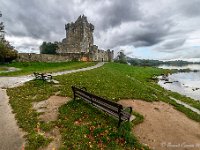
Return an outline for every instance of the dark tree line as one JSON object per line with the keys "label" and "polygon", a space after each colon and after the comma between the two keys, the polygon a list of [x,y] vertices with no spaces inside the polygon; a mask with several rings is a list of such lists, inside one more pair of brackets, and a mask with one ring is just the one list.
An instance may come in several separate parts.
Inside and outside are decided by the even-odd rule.
{"label": "dark tree line", "polygon": [[56,51],[58,48],[58,42],[52,42],[54,43],[50,42],[46,42],[44,41],[40,47],[40,53],[43,54],[56,54],[57,52]]}
{"label": "dark tree line", "polygon": [[152,66],[167,65],[178,66],[182,66],[190,64],[200,64],[200,62],[190,62],[181,60],[169,61],[162,61],[156,60],[140,59],[132,58],[128,58],[128,63],[132,64],[130,65],[139,66]]}
{"label": "dark tree line", "polygon": [[200,62],[190,62],[181,60],[169,61],[152,60],[148,59],[142,59],[132,58],[128,57],[125,55],[123,50],[120,50],[117,55],[117,56],[114,61],[120,63],[124,63],[128,64],[126,63],[136,66],[156,66],[154,67],[161,65],[167,65],[178,66],[182,66],[190,64],[200,64]]}

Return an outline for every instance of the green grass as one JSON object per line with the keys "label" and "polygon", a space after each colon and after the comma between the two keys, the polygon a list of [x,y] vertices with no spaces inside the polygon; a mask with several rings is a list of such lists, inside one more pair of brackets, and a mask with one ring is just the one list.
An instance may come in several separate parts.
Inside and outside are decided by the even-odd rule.
{"label": "green grass", "polygon": [[[131,132],[132,128],[132,124],[128,122],[124,123],[118,129],[116,126],[118,123],[118,121],[107,115],[92,107],[88,104],[81,100],[70,101],[68,104],[62,106],[59,110],[60,114],[58,123],[61,131],[64,143],[61,149],[106,149],[110,150],[121,149],[134,149],[132,148],[140,149],[144,148],[145,149],[149,149],[139,144],[137,140]],[[142,119],[138,117],[138,122]]]}
{"label": "green grass", "polygon": [[3,71],[7,71],[7,68],[3,67],[0,67],[0,72]]}
{"label": "green grass", "polygon": [[[42,128],[44,131],[49,130],[48,123],[44,124],[44,123],[39,121],[38,116],[40,115],[36,111],[32,109],[32,102],[34,102],[41,101],[46,99],[51,95],[53,91],[53,87],[49,85],[51,84],[49,83],[45,83],[45,84],[41,81],[31,81],[23,86],[16,88],[8,89],[7,92],[10,97],[10,103],[13,109],[13,112],[16,113],[16,117],[18,122],[19,127],[21,128],[28,133],[26,136],[27,142],[26,149],[35,150],[33,149],[38,149],[39,147],[47,145],[47,144],[52,140],[47,138],[43,135],[37,132],[36,128],[37,128],[38,123],[42,123]],[[38,90],[41,88],[43,90]]]}
{"label": "green grass", "polygon": [[[135,67],[122,64],[108,63],[102,67],[85,72],[63,75],[54,78],[59,81],[59,86],[55,86],[52,84],[36,80],[28,82],[24,86],[10,89],[8,89],[8,94],[10,97],[10,102],[13,109],[16,114],[19,126],[23,128],[28,134],[28,149],[37,149],[39,145],[38,142],[38,138],[42,140],[41,146],[46,145],[50,140],[38,134],[35,130],[39,121],[44,131],[48,131],[56,125],[60,127],[62,136],[64,143],[63,149],[68,146],[72,148],[75,146],[75,149],[79,145],[83,136],[92,136],[92,141],[88,141],[87,139],[83,139],[82,144],[88,149],[88,142],[91,142],[93,148],[98,147],[98,141],[104,145],[108,145],[108,149],[113,147],[119,149],[131,148],[132,144],[129,140],[135,142],[134,147],[139,148],[136,146],[141,146],[134,137],[133,135],[126,133],[120,135],[119,131],[114,130],[117,124],[115,120],[98,112],[97,110],[81,102],[77,103],[76,102],[65,105],[60,108],[60,118],[57,122],[49,123],[40,122],[38,119],[39,114],[32,109],[32,102],[45,100],[52,95],[59,91],[61,96],[65,96],[72,97],[71,85],[74,85],[80,87],[84,86],[91,92],[102,97],[115,101],[122,99],[141,99],[147,101],[158,101],[160,100],[170,104],[190,118],[200,123],[200,115],[169,99],[169,95],[187,103],[195,108],[200,109],[200,102],[185,97],[173,92],[167,91],[155,83],[154,76],[157,76],[163,73],[168,73],[169,70],[147,67]],[[89,123],[80,127],[75,126],[73,123],[83,117],[84,122]],[[143,119],[142,115],[136,114],[137,118],[130,126],[134,124],[140,123]],[[98,137],[99,133],[103,133],[106,131],[106,134],[114,134],[113,138],[107,135],[109,139],[102,137]],[[116,142],[121,138],[126,141],[127,145]],[[95,132],[90,130],[91,126],[95,126]],[[126,134],[130,138],[125,138]],[[72,142],[76,143],[73,146]],[[113,128],[110,131],[109,128]]]}
{"label": "green grass", "polygon": [[60,96],[72,96],[71,89],[71,85],[75,85],[80,87],[84,86],[91,92],[108,99],[115,101],[122,99],[130,99],[132,98],[137,99],[141,99],[147,101],[163,101],[172,105],[178,110],[186,114],[190,118],[196,121],[200,122],[200,115],[192,111],[177,103],[169,98],[170,96],[178,99],[200,110],[200,102],[173,92],[166,90],[158,85],[153,79],[153,77],[164,73],[165,74],[169,72],[169,70],[165,70],[157,68],[147,67],[134,67],[122,64],[109,63],[98,69],[93,70],[86,72],[82,72],[71,75],[66,75],[55,77],[62,85],[60,89],[61,93]]}
{"label": "green grass", "polygon": [[17,62],[6,65],[6,67],[15,67],[20,69],[19,71],[9,72],[4,73],[0,73],[0,76],[12,76],[25,75],[32,74],[34,72],[44,72],[42,73],[50,72],[54,72],[66,70],[69,70],[82,68],[94,65],[96,63],[92,62],[75,62],[69,61],[71,62],[56,62],[52,63],[44,62]]}

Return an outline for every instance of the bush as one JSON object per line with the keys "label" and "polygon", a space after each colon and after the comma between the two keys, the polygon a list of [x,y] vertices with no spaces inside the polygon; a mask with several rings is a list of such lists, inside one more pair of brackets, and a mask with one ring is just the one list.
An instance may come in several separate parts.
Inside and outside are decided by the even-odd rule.
{"label": "bush", "polygon": [[0,63],[3,63],[10,62],[15,59],[17,58],[17,51],[12,48],[14,47],[10,46],[10,44],[6,41],[0,41]]}
{"label": "bush", "polygon": [[50,43],[52,42],[43,42],[41,46],[40,47],[40,53],[43,54],[56,54],[56,50],[58,49],[58,42]]}

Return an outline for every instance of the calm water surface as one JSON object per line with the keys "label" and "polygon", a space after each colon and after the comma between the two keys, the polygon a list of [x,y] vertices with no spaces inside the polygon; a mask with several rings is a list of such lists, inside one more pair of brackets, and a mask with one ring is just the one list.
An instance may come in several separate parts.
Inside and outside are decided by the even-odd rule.
{"label": "calm water surface", "polygon": [[166,65],[162,65],[158,66],[158,68],[169,69],[185,69],[196,70],[200,70],[200,65],[198,64],[189,64],[191,65],[180,66],[176,66]]}
{"label": "calm water surface", "polygon": [[[164,80],[159,80],[158,84],[166,89],[176,92],[181,93],[179,94],[185,95],[192,98],[196,100],[200,100],[200,65],[189,65],[181,67],[177,66],[166,66],[162,65],[164,66],[159,66],[159,68],[170,69],[184,69],[199,70],[198,72],[194,72],[178,73],[173,74],[168,76],[167,79],[169,80],[168,82]],[[161,76],[160,79],[162,78]],[[171,83],[168,83],[169,82]]]}

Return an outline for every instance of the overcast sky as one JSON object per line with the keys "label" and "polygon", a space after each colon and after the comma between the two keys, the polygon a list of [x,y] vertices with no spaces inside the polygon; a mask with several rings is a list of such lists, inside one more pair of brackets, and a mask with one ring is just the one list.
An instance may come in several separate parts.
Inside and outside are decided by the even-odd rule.
{"label": "overcast sky", "polygon": [[95,26],[94,37],[94,43],[103,49],[112,49],[117,52],[121,49],[125,50],[126,55],[137,58],[156,59],[168,60],[171,59],[182,59],[192,61],[200,61],[200,0],[64,0],[0,0],[0,10],[3,14],[3,18],[6,32],[6,37],[16,48],[19,52],[39,52],[39,45],[44,41],[61,41],[65,36],[65,31],[64,26],[66,23],[73,22],[77,19],[79,15],[83,14],[87,16],[89,21]]}

